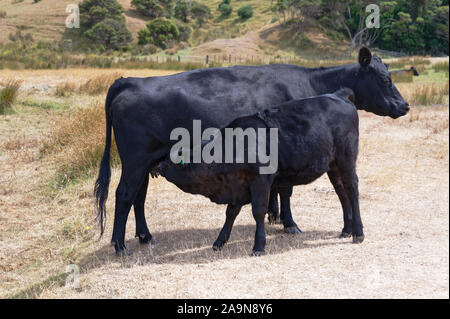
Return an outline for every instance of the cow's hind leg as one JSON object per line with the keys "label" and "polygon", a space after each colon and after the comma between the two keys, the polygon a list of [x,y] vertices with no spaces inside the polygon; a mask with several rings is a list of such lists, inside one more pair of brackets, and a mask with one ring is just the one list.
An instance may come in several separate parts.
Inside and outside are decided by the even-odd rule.
{"label": "cow's hind leg", "polygon": [[147,192],[148,187],[149,179],[148,173],[147,173],[134,202],[133,206],[134,206],[136,225],[136,232],[135,237],[139,238],[139,243],[144,244],[148,243],[152,240],[152,236],[149,230],[146,222],[144,210],[145,208],[145,203]]}
{"label": "cow's hind leg", "polygon": [[116,191],[116,201],[114,223],[112,239],[111,243],[113,244],[117,255],[130,255],[125,245],[125,237],[126,223],[130,209],[133,204],[147,173],[147,167],[142,167],[138,166],[132,167],[127,166],[122,168],[122,173],[120,181]]}
{"label": "cow's hind leg", "polygon": [[328,173],[328,176],[335,190],[335,191],[339,198],[343,211],[344,228],[343,228],[341,233],[340,238],[347,238],[352,236],[352,206],[342,180],[341,173],[339,169],[336,165],[332,165],[331,169]]}
{"label": "cow's hind leg", "polygon": [[242,206],[238,205],[228,205],[226,211],[226,220],[224,225],[217,239],[213,245],[213,248],[215,251],[220,250],[229,239],[233,224],[235,220],[240,211]]}
{"label": "cow's hind leg", "polygon": [[279,189],[280,196],[281,210],[281,220],[283,224],[285,232],[291,234],[297,234],[302,233],[300,229],[294,221],[292,215],[290,204],[290,198],[292,195],[293,187],[289,187],[287,188],[283,188]]}
{"label": "cow's hind leg", "polygon": [[254,245],[252,255],[255,256],[259,256],[265,253],[265,248],[266,240],[264,224],[265,215],[268,209],[268,206],[271,186],[269,182],[261,179],[259,179],[251,184],[250,189],[251,193],[252,209],[252,213],[254,218],[256,222],[256,228]]}

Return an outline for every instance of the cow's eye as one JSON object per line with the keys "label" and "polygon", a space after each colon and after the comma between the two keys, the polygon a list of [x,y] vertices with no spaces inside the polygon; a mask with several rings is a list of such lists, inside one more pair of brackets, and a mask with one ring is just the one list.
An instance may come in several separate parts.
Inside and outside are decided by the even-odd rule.
{"label": "cow's eye", "polygon": [[392,79],[389,77],[387,77],[383,79],[383,82],[390,87],[392,86]]}

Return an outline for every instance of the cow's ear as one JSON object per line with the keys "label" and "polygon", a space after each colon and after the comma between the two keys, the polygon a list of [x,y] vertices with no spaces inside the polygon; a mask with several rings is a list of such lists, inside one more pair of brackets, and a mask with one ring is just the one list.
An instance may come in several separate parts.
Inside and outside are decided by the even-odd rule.
{"label": "cow's ear", "polygon": [[364,68],[366,68],[370,63],[372,58],[372,54],[370,50],[366,47],[362,47],[359,52],[359,56],[358,58],[360,65]]}
{"label": "cow's ear", "polygon": [[389,69],[389,64],[385,64],[386,68]]}

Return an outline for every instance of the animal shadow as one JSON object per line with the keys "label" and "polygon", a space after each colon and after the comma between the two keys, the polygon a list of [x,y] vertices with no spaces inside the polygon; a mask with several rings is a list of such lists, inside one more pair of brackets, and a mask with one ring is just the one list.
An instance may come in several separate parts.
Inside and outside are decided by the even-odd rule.
{"label": "animal shadow", "polygon": [[[131,254],[130,256],[117,257],[112,246],[105,245],[87,256],[81,262],[82,268],[96,268],[112,262],[121,262],[123,267],[132,267],[137,264],[143,265],[151,263],[156,264],[196,264],[207,263],[222,259],[250,258],[254,241],[255,225],[235,225],[231,233],[230,239],[221,251],[213,251],[212,246],[221,229],[197,229],[193,228],[173,230],[153,233],[155,241],[151,244],[139,244],[138,239],[130,239],[126,241],[126,245]],[[268,255],[278,254],[295,249],[313,248],[330,245],[349,244],[349,240],[338,240],[339,232],[318,230],[303,232],[299,235],[286,234],[280,225],[266,226],[266,234],[267,238],[266,251]]]}

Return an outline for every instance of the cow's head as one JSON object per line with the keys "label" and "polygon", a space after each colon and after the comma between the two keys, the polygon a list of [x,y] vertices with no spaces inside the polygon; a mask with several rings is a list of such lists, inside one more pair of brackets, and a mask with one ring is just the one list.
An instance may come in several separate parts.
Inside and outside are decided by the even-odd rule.
{"label": "cow's head", "polygon": [[406,115],[409,110],[409,104],[403,98],[392,81],[387,67],[377,55],[372,56],[371,52],[368,48],[364,47],[359,50],[359,63],[356,82],[353,89],[355,93],[355,103],[358,108],[383,116],[389,116],[393,118],[397,118]]}

